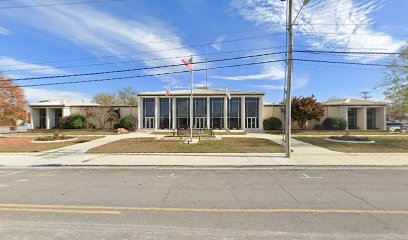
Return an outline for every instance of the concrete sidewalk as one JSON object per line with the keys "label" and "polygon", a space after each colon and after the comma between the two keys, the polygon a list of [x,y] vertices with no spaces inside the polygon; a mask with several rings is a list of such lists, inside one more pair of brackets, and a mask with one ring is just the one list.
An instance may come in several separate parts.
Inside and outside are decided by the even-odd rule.
{"label": "concrete sidewalk", "polygon": [[[248,153],[198,154],[162,153],[136,154],[95,154],[85,153],[90,149],[111,142],[123,139],[142,137],[160,137],[157,135],[152,135],[146,132],[139,132],[130,134],[118,135],[110,135],[103,138],[88,142],[45,152],[37,153],[6,153],[0,154],[0,166],[19,167],[50,165],[77,166],[90,166],[94,165],[111,166],[238,166],[246,167],[255,166],[280,166],[284,165],[293,166],[299,165],[322,166],[342,166],[346,165],[357,166],[408,166],[408,154],[404,153],[395,154],[379,153],[372,154],[368,153],[340,153],[295,140],[293,140],[293,158],[289,159],[285,158],[283,153]],[[282,136],[259,133],[250,133],[246,135],[238,135],[222,136],[223,138],[232,137],[246,137],[265,138],[281,144],[282,140]]]}

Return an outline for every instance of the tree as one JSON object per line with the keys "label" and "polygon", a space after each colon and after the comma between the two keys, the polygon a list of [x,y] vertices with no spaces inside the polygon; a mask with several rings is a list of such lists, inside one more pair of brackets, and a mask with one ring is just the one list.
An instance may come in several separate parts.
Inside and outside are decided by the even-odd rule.
{"label": "tree", "polygon": [[92,102],[95,103],[105,106],[111,106],[117,104],[117,100],[115,95],[114,94],[106,93],[99,93],[95,95],[94,95],[92,99]]}
{"label": "tree", "polygon": [[120,110],[112,107],[110,107],[107,111],[106,116],[107,123],[108,121],[110,125],[110,129],[112,129],[112,124],[115,124],[119,122],[120,116]]}
{"label": "tree", "polygon": [[7,78],[1,75],[0,76],[0,121],[3,122],[10,123],[8,124],[14,123],[18,120],[28,121],[27,116],[28,116],[25,109],[27,102],[24,95],[24,90],[12,82],[10,78]]}
{"label": "tree", "polygon": [[117,91],[117,95],[116,98],[117,98],[116,102],[120,104],[127,105],[137,105],[137,92],[131,87],[127,87],[120,89]]}
{"label": "tree", "polygon": [[309,97],[294,97],[292,101],[292,119],[296,121],[301,129],[304,129],[306,122],[310,120],[319,120],[324,116],[325,112],[324,105],[318,102],[317,101],[314,95],[313,95]]}
{"label": "tree", "polygon": [[385,76],[383,81],[382,86],[385,90],[383,92],[386,98],[392,102],[390,108],[391,114],[397,118],[404,118],[408,112],[408,43],[392,61],[386,69]]}

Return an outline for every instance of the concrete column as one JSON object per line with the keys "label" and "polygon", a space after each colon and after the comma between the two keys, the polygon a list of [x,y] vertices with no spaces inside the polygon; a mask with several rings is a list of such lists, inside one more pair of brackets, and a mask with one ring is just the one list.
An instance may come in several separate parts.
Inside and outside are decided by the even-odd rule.
{"label": "concrete column", "polygon": [[138,97],[138,115],[137,119],[138,123],[138,128],[139,130],[142,129],[143,123],[142,125],[143,121],[143,99],[142,97]]}
{"label": "concrete column", "polygon": [[224,100],[224,129],[228,129],[228,99],[225,95]]}
{"label": "concrete column", "polygon": [[376,128],[378,128],[378,130],[386,130],[386,111],[385,107],[375,108],[376,114]]}
{"label": "concrete column", "polygon": [[206,102],[207,106],[206,104],[207,110],[207,115],[206,113],[207,117],[206,121],[207,123],[207,127],[209,130],[210,126],[210,97],[207,97],[207,101],[206,99],[207,103]]}
{"label": "concrete column", "polygon": [[159,105],[160,107],[160,101],[159,97],[155,97],[155,118],[154,129],[157,130],[159,129],[160,110]]}
{"label": "concrete column", "polygon": [[361,130],[367,130],[367,107],[362,107],[357,110],[357,125],[360,131]]}
{"label": "concrete column", "polygon": [[[343,119],[348,122],[348,107],[346,106],[341,106],[343,107],[339,107],[338,117],[342,119]],[[349,129],[348,124],[346,130],[348,130]],[[327,117],[329,117],[329,115],[327,112]]]}
{"label": "concrete column", "polygon": [[46,108],[46,129],[50,129],[50,109],[48,108]]}
{"label": "concrete column", "polygon": [[246,121],[245,114],[246,114],[245,111],[245,96],[242,96],[241,99],[241,129],[244,130],[245,130]]}
{"label": "concrete column", "polygon": [[30,111],[30,129],[34,129],[35,128],[34,117],[34,113],[35,109],[31,108]]}
{"label": "concrete column", "polygon": [[177,98],[173,97],[172,102],[172,128],[175,129],[176,129],[176,99]]}
{"label": "concrete column", "polygon": [[263,112],[264,100],[264,96],[261,96],[259,99],[259,114],[258,112],[259,116],[259,129],[263,130]]}

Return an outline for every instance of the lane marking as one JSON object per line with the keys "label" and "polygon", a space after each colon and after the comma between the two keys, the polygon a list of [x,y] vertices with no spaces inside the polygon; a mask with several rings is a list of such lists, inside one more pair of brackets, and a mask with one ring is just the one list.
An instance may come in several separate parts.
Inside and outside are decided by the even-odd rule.
{"label": "lane marking", "polygon": [[174,178],[178,178],[181,176],[176,176],[174,172],[173,172],[169,175],[171,176],[158,176],[158,178],[167,178],[165,177]]}
{"label": "lane marking", "polygon": [[303,176],[299,178],[310,179],[322,179],[322,177],[315,177],[309,176],[306,174],[302,174]]}
{"label": "lane marking", "polygon": [[[136,207],[114,206],[92,206],[70,205],[44,205],[22,204],[0,204],[0,209],[10,207],[17,207],[20,209],[26,208],[29,209],[35,208],[45,210],[49,208],[60,209],[93,209],[114,210],[143,211],[170,212],[198,212],[221,213],[335,213],[358,214],[391,214],[408,215],[408,210],[366,210],[344,209],[277,209],[224,209],[196,208],[171,208],[149,207]],[[114,214],[121,213],[118,212]]]}
{"label": "lane marking", "polygon": [[65,213],[84,214],[97,214],[110,215],[114,215],[121,214],[121,212],[115,211],[99,211],[79,210],[73,210],[55,209],[51,209],[31,208],[6,208],[2,207],[1,209],[0,207],[0,211],[4,211],[23,212],[36,212],[55,213]]}

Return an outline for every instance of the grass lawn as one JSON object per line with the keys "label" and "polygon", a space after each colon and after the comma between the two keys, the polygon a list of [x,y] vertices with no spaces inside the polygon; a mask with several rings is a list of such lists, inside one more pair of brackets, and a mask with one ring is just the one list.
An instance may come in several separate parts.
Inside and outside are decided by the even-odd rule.
{"label": "grass lawn", "polygon": [[[77,129],[79,130],[71,129],[58,129],[59,132],[64,135],[116,135],[117,133],[113,130],[106,130],[92,129],[86,130],[88,129]],[[31,129],[26,133],[23,134],[28,135],[52,135],[55,130],[56,129]]]}
{"label": "grass lawn", "polygon": [[351,130],[347,131],[338,131],[322,130],[318,130],[314,131],[310,130],[301,131],[297,130],[293,130],[293,135],[339,135],[343,135],[347,133],[348,131],[350,134],[351,135],[397,135],[397,136],[401,134],[397,133],[391,133],[387,131],[355,131]]}
{"label": "grass lawn", "polygon": [[38,137],[5,137],[0,139],[0,152],[38,152],[55,149],[75,144],[86,142],[97,139],[102,137],[80,137],[76,140],[72,141],[56,143],[32,143],[30,142]]}
{"label": "grass lawn", "polygon": [[353,153],[408,153],[408,137],[403,137],[396,136],[394,137],[369,137],[370,140],[374,140],[376,143],[366,144],[362,144],[342,143],[332,142],[324,140],[324,137],[294,137],[295,139],[335,151]]}
{"label": "grass lawn", "polygon": [[284,148],[278,144],[266,139],[250,138],[228,138],[220,140],[203,140],[196,144],[185,144],[184,141],[174,140],[158,140],[151,138],[134,138],[132,139],[126,139],[103,145],[89,150],[90,153],[273,153],[279,153],[284,152]]}

